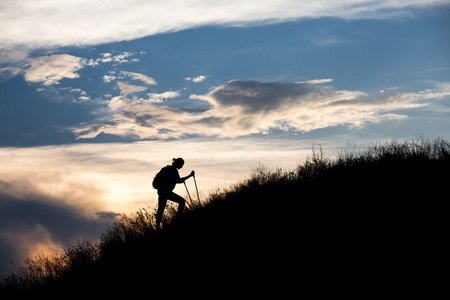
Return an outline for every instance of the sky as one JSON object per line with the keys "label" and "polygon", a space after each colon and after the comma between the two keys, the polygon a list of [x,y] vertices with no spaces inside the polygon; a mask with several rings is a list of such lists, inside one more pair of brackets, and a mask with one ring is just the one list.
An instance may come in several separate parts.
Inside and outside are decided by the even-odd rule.
{"label": "sky", "polygon": [[[0,275],[20,265],[24,258],[41,253],[54,253],[73,244],[78,239],[94,239],[120,214],[132,212],[141,207],[156,206],[157,196],[151,185],[152,177],[175,157],[183,157],[187,163],[179,173],[183,176],[195,169],[200,192],[204,194],[245,178],[260,164],[273,168],[293,168],[311,152],[312,147],[322,147],[329,156],[346,147],[357,148],[392,139],[450,138],[450,0],[341,0],[281,0],[237,1],[175,0],[155,1],[133,0],[66,0],[0,0]],[[185,196],[184,186],[180,185],[175,191]],[[194,190],[193,182],[188,181],[189,190]]]}

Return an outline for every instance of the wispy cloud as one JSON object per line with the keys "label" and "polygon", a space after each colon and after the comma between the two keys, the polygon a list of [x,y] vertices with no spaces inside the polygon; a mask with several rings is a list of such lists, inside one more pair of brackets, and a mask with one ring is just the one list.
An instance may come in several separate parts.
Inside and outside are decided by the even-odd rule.
{"label": "wispy cloud", "polygon": [[26,81],[31,82],[41,82],[47,85],[58,84],[61,79],[66,78],[72,79],[80,77],[77,71],[86,66],[86,60],[82,58],[66,54],[55,55],[39,57],[31,60],[26,67],[24,76]]}
{"label": "wispy cloud", "polygon": [[[432,99],[437,99],[450,95],[448,90],[428,90],[417,93],[384,93],[372,96],[359,91],[334,90],[330,87],[316,87],[317,84],[331,82],[331,79],[316,79],[299,83],[278,83],[234,80],[215,88],[206,95],[191,95],[190,99],[203,103],[202,109],[179,108],[166,106],[154,106],[155,94],[146,101],[138,101],[124,97],[113,97],[108,104],[114,115],[100,126],[96,124],[83,126],[74,130],[79,138],[93,138],[101,132],[121,136],[134,136],[138,139],[155,138],[159,139],[176,138],[192,135],[231,137],[245,136],[257,133],[267,133],[275,129],[285,131],[304,132],[341,125],[352,127],[361,127],[368,123],[377,123],[385,121],[406,119],[409,115],[401,114],[401,110],[421,107],[429,105]],[[178,94],[166,94],[166,96],[178,96]]]}
{"label": "wispy cloud", "polygon": [[399,1],[385,0],[376,1],[366,0],[337,1],[331,0],[302,1],[294,0],[264,0],[252,1],[228,0],[224,1],[188,0],[153,1],[137,0],[130,2],[119,0],[74,1],[40,0],[32,1],[18,0],[2,2],[0,12],[0,48],[12,48],[20,46],[30,48],[76,45],[97,44],[134,39],[165,32],[170,32],[207,25],[237,25],[241,26],[271,23],[303,18],[336,17],[349,19],[362,18],[382,18],[407,12],[414,8],[448,4],[448,0],[430,0],[426,1],[412,0]]}
{"label": "wispy cloud", "polygon": [[146,75],[134,72],[120,71],[118,75],[115,71],[108,71],[108,73],[103,76],[103,81],[107,83],[112,81],[118,79],[124,80],[125,78],[129,78],[132,80],[138,80],[148,85],[157,85],[156,81],[153,78]]}
{"label": "wispy cloud", "polygon": [[[34,83],[42,83],[45,85],[50,85],[59,84],[59,81],[65,78],[72,79],[81,77],[78,71],[88,66],[95,67],[102,63],[107,63],[120,64],[139,61],[139,58],[127,59],[137,53],[131,52],[123,52],[113,55],[110,53],[101,53],[102,57],[95,59],[88,59],[67,54],[58,54],[46,56],[35,57],[31,58],[28,52],[22,51],[0,51],[0,63],[3,67],[0,70],[0,78],[9,78],[22,74],[26,81]],[[139,80],[150,85],[156,85],[154,79],[143,74],[121,71],[120,78],[130,77],[133,80]],[[115,71],[110,71],[113,72],[103,77],[104,82],[109,82],[119,77],[115,75]]]}
{"label": "wispy cloud", "polygon": [[333,79],[314,79],[310,80],[298,82],[295,82],[299,84],[305,83],[310,84],[318,84],[329,83],[333,81]]}
{"label": "wispy cloud", "polygon": [[155,80],[152,78],[143,74],[131,72],[121,71],[120,74],[131,77],[134,80],[139,80],[149,85],[155,85],[157,84]]}
{"label": "wispy cloud", "polygon": [[330,46],[338,44],[342,42],[338,37],[330,33],[328,29],[321,28],[314,34],[310,34],[305,36],[304,38],[312,44],[319,46]]}
{"label": "wispy cloud", "polygon": [[143,86],[132,85],[124,82],[118,82],[117,84],[121,92],[121,94],[126,95],[127,95],[143,91],[147,89],[147,87]]}
{"label": "wispy cloud", "polygon": [[101,53],[102,57],[95,59],[90,59],[87,63],[87,65],[95,67],[101,63],[109,63],[120,64],[132,62],[138,62],[139,58],[128,59],[130,57],[136,54],[136,53],[124,51],[120,53],[115,55],[111,53]]}

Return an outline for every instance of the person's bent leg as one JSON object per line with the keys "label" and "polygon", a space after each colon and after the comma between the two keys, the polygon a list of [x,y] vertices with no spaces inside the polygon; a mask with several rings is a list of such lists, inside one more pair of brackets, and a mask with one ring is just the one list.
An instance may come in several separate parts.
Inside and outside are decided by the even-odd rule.
{"label": "person's bent leg", "polygon": [[177,203],[178,203],[178,214],[181,214],[183,211],[185,207],[185,199],[182,197],[172,192],[168,195],[168,199]]}

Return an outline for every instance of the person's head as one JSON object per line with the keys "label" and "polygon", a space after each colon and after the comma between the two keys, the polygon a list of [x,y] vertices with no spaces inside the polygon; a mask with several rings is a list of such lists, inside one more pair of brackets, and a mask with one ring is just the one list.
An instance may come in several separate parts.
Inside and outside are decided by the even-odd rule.
{"label": "person's head", "polygon": [[172,166],[178,169],[181,169],[182,168],[184,164],[184,160],[181,158],[173,158]]}

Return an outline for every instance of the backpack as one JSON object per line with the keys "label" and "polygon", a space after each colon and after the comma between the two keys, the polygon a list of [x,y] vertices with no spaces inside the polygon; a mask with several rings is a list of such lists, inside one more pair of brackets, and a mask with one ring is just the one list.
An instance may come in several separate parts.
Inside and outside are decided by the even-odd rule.
{"label": "backpack", "polygon": [[166,167],[163,167],[155,176],[153,180],[152,185],[154,189],[158,189],[162,187],[162,183],[164,182],[164,174]]}

